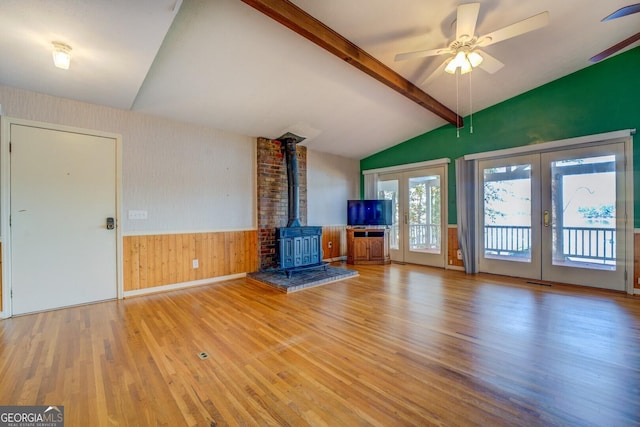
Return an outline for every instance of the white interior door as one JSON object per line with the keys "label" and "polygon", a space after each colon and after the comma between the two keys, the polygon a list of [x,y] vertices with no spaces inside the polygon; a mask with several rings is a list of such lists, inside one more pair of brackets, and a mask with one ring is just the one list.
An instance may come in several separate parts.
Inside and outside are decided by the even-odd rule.
{"label": "white interior door", "polygon": [[479,271],[549,281],[582,285],[615,290],[625,290],[626,272],[626,201],[624,158],[624,142],[603,145],[479,161],[480,205],[478,251]]}
{"label": "white interior door", "polygon": [[11,263],[12,314],[21,314],[117,298],[116,236],[115,229],[107,229],[107,218],[116,218],[116,140],[109,138],[15,124],[11,124]]}
{"label": "white interior door", "polygon": [[446,170],[444,166],[440,166],[398,173],[381,175],[378,180],[378,193],[380,198],[392,199],[394,223],[390,231],[390,256],[393,261],[444,267],[446,262]]}

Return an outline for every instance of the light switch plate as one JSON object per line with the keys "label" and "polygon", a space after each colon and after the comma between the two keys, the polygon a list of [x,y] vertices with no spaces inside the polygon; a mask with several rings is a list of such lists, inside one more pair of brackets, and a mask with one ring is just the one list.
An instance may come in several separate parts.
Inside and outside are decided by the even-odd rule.
{"label": "light switch plate", "polygon": [[148,218],[148,214],[146,210],[129,210],[128,213],[128,219],[133,220],[145,220]]}

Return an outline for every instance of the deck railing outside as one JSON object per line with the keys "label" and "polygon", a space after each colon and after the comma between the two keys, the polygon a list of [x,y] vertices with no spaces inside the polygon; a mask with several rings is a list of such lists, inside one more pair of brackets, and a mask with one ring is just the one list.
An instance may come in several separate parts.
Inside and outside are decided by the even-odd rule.
{"label": "deck railing outside", "polygon": [[484,241],[484,245],[485,251],[493,252],[497,255],[507,255],[516,256],[524,254],[529,254],[531,246],[531,227],[523,226],[485,226]]}
{"label": "deck railing outside", "polygon": [[[409,226],[409,234],[410,250],[420,250],[439,249],[441,244],[441,228],[439,224],[413,224]],[[395,224],[390,227],[390,248],[398,248],[398,225]]]}
{"label": "deck railing outside", "polygon": [[604,262],[616,260],[615,242],[616,234],[616,230],[611,228],[579,227],[563,227],[563,256],[576,257],[583,259],[596,260]]}
{"label": "deck railing outside", "polygon": [[409,227],[410,249],[414,250],[427,249],[433,249],[440,248],[441,239],[440,226],[439,224],[411,224]]}
{"label": "deck railing outside", "polygon": [[[616,240],[616,230],[612,228],[584,227],[563,227],[561,239],[558,245],[562,250],[560,257],[567,260],[576,259],[605,263],[616,260],[615,244]],[[493,253],[497,255],[516,256],[524,256],[530,254],[531,242],[531,228],[526,226],[485,226],[484,239],[485,252]]]}
{"label": "deck railing outside", "polygon": [[[615,245],[616,239],[616,230],[612,228],[584,227],[562,227],[562,253],[557,255],[566,260],[575,259],[603,263],[615,261],[616,257]],[[531,242],[531,228],[527,226],[491,226],[484,227],[484,247],[486,252],[502,256],[530,256]],[[441,240],[441,233],[440,226],[436,224],[414,224],[409,226],[410,249],[415,250],[440,248]],[[393,249],[398,246],[397,237],[397,224],[391,227],[390,244]]]}

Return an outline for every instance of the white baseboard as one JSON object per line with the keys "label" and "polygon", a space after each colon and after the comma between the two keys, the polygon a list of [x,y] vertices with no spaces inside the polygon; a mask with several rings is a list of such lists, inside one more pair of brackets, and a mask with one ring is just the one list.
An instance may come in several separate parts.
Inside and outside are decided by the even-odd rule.
{"label": "white baseboard", "polygon": [[465,268],[461,266],[450,265],[446,265],[445,269],[449,270],[464,271],[465,271]]}
{"label": "white baseboard", "polygon": [[144,295],[181,289],[205,285],[234,279],[246,277],[246,273],[235,274],[194,281],[172,284],[137,290],[129,291],[125,291],[123,294],[124,298]]}

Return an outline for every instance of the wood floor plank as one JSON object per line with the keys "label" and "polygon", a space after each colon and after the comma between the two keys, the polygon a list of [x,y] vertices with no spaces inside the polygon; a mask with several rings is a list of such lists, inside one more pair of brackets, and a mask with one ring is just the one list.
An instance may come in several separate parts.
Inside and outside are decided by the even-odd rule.
{"label": "wood floor plank", "polygon": [[[68,425],[125,426],[216,426],[238,425],[318,426],[355,425],[385,426],[402,425],[447,426],[615,425],[624,426],[640,425],[640,299],[619,293],[561,285],[541,287],[516,279],[397,264],[383,266],[357,266],[360,276],[288,295],[242,278],[195,288],[30,315],[0,321],[0,405],[64,405]],[[190,237],[188,243],[176,239],[169,262],[190,256],[196,244],[210,245]],[[234,268],[234,257],[217,259],[215,252],[206,258],[218,268]],[[144,259],[157,256],[160,243],[150,238]],[[203,351],[210,356],[203,361],[197,355]],[[239,246],[231,254],[246,252]]]}

